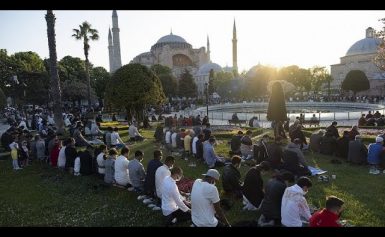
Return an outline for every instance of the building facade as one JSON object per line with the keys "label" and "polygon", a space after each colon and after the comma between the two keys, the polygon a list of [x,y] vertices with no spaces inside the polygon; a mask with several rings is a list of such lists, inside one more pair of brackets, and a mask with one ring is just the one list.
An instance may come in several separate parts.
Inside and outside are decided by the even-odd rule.
{"label": "building facade", "polygon": [[340,58],[340,63],[338,64],[331,65],[331,75],[333,79],[331,83],[331,89],[335,92],[340,92],[342,83],[348,73],[352,70],[359,70],[365,73],[370,83],[370,89],[359,93],[356,95],[375,96],[385,96],[385,72],[381,71],[374,63],[374,58],[376,55],[378,47],[381,41],[375,37],[375,33],[373,28],[370,27],[366,29],[365,38],[358,41],[351,46],[348,50],[345,56]]}

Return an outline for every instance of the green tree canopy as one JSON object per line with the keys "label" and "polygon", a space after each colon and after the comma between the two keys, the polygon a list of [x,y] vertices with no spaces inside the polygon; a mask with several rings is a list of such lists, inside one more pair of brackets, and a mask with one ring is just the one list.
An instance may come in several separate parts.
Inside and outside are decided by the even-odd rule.
{"label": "green tree canopy", "polygon": [[72,81],[79,81],[84,83],[88,83],[87,82],[85,67],[85,61],[77,57],[73,57],[68,55],[64,57],[58,62],[59,76],[62,82],[68,80]]}
{"label": "green tree canopy", "polygon": [[[19,78],[20,84],[17,86],[16,93],[20,94],[25,104],[29,104],[42,105],[46,104],[49,100],[49,94],[50,80],[49,76],[47,72],[23,72],[19,74]],[[25,93],[25,98],[24,95],[24,91]]]}
{"label": "green tree canopy", "polygon": [[4,109],[2,108],[6,107],[7,103],[5,94],[4,93],[0,87],[0,109]]}
{"label": "green tree canopy", "polygon": [[41,72],[46,71],[44,65],[43,61],[37,53],[30,51],[26,52],[18,52],[13,55],[11,55],[11,60],[17,65],[19,73],[20,71],[33,72]]}
{"label": "green tree canopy", "polygon": [[104,67],[94,67],[96,68],[92,68],[90,72],[91,80],[91,84],[94,89],[96,94],[98,98],[103,99],[104,99],[107,82],[110,80],[111,76]]}
{"label": "green tree canopy", "polygon": [[165,98],[161,83],[158,77],[144,65],[138,64],[127,64],[116,71],[109,82],[107,83],[106,96],[107,101],[115,107],[118,108],[125,108],[128,114],[129,120],[134,114],[139,121],[142,117],[142,112],[145,107],[149,105],[156,105],[163,102]]}
{"label": "green tree canopy", "polygon": [[179,83],[178,95],[181,97],[190,97],[192,98],[197,96],[197,87],[192,76],[188,70],[186,69],[182,75],[180,80]]}
{"label": "green tree canopy", "polygon": [[270,98],[268,107],[267,116],[268,121],[274,121],[278,122],[279,121],[284,122],[287,118],[287,114],[285,102],[285,98],[281,84],[282,83],[276,82],[272,85],[272,92]]}
{"label": "green tree canopy", "polygon": [[376,36],[378,38],[381,40],[378,48],[377,53],[374,59],[374,62],[375,64],[380,70],[385,71],[385,18],[383,18],[378,21],[381,21],[383,24],[383,26],[381,30],[377,31]]}
{"label": "green tree canopy", "polygon": [[332,81],[332,77],[331,76],[328,72],[325,67],[318,66],[314,66],[314,67],[310,69],[311,77],[311,83],[313,92],[316,93],[320,91],[323,84],[328,83],[329,83]]}
{"label": "green tree canopy", "polygon": [[370,85],[369,81],[364,72],[363,72],[359,70],[351,70],[346,76],[343,82],[342,81],[342,86],[341,86],[343,90],[352,90],[355,96],[357,92],[364,91],[370,89]]}
{"label": "green tree canopy", "polygon": [[164,93],[166,97],[173,97],[177,95],[177,81],[175,77],[174,77],[170,68],[159,64],[156,64],[151,67],[151,69],[160,80]]}

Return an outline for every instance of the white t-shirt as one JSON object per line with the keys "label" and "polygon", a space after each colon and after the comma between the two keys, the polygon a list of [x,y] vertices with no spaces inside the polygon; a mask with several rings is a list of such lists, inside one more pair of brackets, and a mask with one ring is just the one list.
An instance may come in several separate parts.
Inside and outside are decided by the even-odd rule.
{"label": "white t-shirt", "polygon": [[131,181],[130,181],[128,168],[129,160],[127,160],[127,158],[122,155],[121,155],[119,156],[118,156],[115,162],[115,181],[120,185],[126,186],[129,182],[131,185]]}
{"label": "white t-shirt", "polygon": [[111,145],[116,145],[120,143],[120,137],[118,133],[119,132],[115,132],[115,131],[111,133]]}
{"label": "white t-shirt", "polygon": [[191,195],[191,212],[192,220],[195,225],[199,227],[217,227],[218,221],[215,216],[215,210],[213,204],[220,201],[218,190],[216,186],[200,179],[197,179],[194,183],[192,188]]}
{"label": "white t-shirt", "polygon": [[170,215],[173,212],[179,209],[185,212],[189,210],[189,208],[185,205],[179,192],[179,190],[176,184],[176,181],[170,176],[168,176],[164,178],[162,186],[162,197],[161,206],[163,215],[166,216]]}
{"label": "white t-shirt", "polygon": [[175,148],[177,147],[177,139],[176,141],[177,134],[175,131],[171,136],[172,147]]}
{"label": "white t-shirt", "polygon": [[105,174],[104,162],[105,160],[104,161],[103,156],[106,155],[102,152],[97,156],[98,172],[100,174]]}
{"label": "white t-shirt", "polygon": [[65,152],[66,146],[63,146],[60,150],[59,152],[57,166],[60,168],[64,168],[66,163],[66,159]]}
{"label": "white t-shirt", "polygon": [[171,132],[169,131],[167,131],[165,135],[165,142],[166,144],[170,144],[171,142]]}
{"label": "white t-shirt", "polygon": [[76,157],[74,163],[74,173],[79,173],[80,171],[81,165],[80,161],[80,157]]}
{"label": "white t-shirt", "polygon": [[192,144],[192,152],[193,154],[197,154],[196,143],[199,139],[198,138],[196,135],[193,139]]}
{"label": "white t-shirt", "polygon": [[155,173],[155,183],[157,196],[160,198],[162,198],[162,186],[164,178],[171,175],[171,174],[170,170],[168,166],[164,164],[157,169]]}

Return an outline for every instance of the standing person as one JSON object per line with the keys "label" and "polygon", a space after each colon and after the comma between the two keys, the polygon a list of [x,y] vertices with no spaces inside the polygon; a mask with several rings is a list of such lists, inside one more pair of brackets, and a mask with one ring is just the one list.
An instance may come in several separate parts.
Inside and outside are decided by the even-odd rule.
{"label": "standing person", "polygon": [[202,179],[198,179],[194,182],[191,193],[191,215],[194,226],[201,227],[219,227],[230,226],[230,225],[220,206],[220,200],[218,190],[215,184],[218,180],[219,182],[220,175],[218,171],[214,169],[209,169]]}
{"label": "standing person", "polygon": [[15,138],[13,142],[10,144],[9,145],[10,151],[11,149],[11,153],[13,168],[15,170],[19,170],[23,168],[20,168],[18,162],[18,158],[19,146],[17,142],[17,138]]}
{"label": "standing person", "polygon": [[59,152],[57,165],[60,170],[65,170],[66,164],[66,157],[65,153],[66,147],[69,141],[69,139],[65,139],[67,140],[64,140],[62,145],[63,145],[60,150]]}
{"label": "standing person", "polygon": [[300,177],[295,185],[286,188],[282,198],[281,213],[281,221],[283,226],[290,227],[300,227],[304,226],[302,219],[306,222],[309,221],[311,216],[309,207],[306,200],[304,196],[312,185],[312,183],[310,179],[306,177]]}
{"label": "standing person", "polygon": [[145,195],[154,198],[156,197],[156,193],[155,176],[157,169],[163,165],[161,161],[162,157],[162,151],[160,150],[155,150],[153,154],[153,159],[148,163],[147,167],[147,171],[145,179],[144,187]]}
{"label": "standing person", "polygon": [[107,157],[107,146],[103,144],[99,146],[100,153],[98,154],[96,158],[98,167],[98,175],[100,178],[104,178],[105,172],[105,161]]}
{"label": "standing person", "polygon": [[130,189],[131,190],[133,190],[130,179],[129,174],[128,166],[129,162],[128,158],[129,154],[129,148],[125,146],[121,150],[121,155],[116,158],[115,165],[115,180],[118,185],[124,186]]}
{"label": "standing person", "polygon": [[35,140],[37,140],[36,144],[37,158],[41,164],[42,163],[45,162],[47,157],[46,155],[45,142],[41,137],[40,135],[36,135],[35,138]]}
{"label": "standing person", "polygon": [[262,161],[262,162],[254,167],[251,167],[245,176],[244,183],[242,188],[242,192],[244,199],[246,203],[244,209],[249,210],[256,210],[259,208],[264,197],[263,182],[261,175],[269,170],[270,170],[270,166],[268,162],[266,161]]}
{"label": "standing person", "polygon": [[162,185],[162,199],[161,206],[163,215],[166,219],[166,227],[174,223],[178,222],[178,223],[190,220],[191,218],[191,211],[188,205],[190,205],[188,202],[184,201],[182,197],[176,184],[177,181],[180,181],[183,176],[183,170],[178,167],[173,167],[170,172],[171,175],[164,178]]}
{"label": "standing person", "polygon": [[144,167],[142,163],[141,163],[144,157],[144,153],[142,151],[138,150],[135,153],[135,158],[130,161],[128,165],[129,175],[131,182],[132,186],[134,187],[134,191],[138,193],[142,193],[144,190],[144,184],[146,175]]}
{"label": "standing person", "polygon": [[341,214],[343,210],[343,207],[344,201],[340,199],[335,196],[328,196],[326,202],[326,208],[323,209],[313,214],[310,219],[309,224],[310,227],[341,227],[343,226],[339,223],[339,219]]}
{"label": "standing person", "polygon": [[115,181],[114,177],[115,173],[115,160],[118,153],[116,149],[115,148],[111,148],[108,153],[108,155],[104,163],[105,168],[104,181],[105,183],[110,184],[114,183]]}
{"label": "standing person", "polygon": [[65,150],[66,161],[65,164],[66,169],[68,169],[69,173],[71,173],[72,174],[74,170],[74,166],[75,160],[78,155],[78,153],[76,149],[75,148],[75,142],[74,138],[69,138],[69,140]]}
{"label": "standing person", "polygon": [[29,157],[29,152],[27,144],[27,142],[26,140],[22,140],[21,144],[20,155],[18,156],[19,158],[20,166],[23,167],[27,166],[28,165]]}
{"label": "standing person", "polygon": [[185,134],[185,136],[183,140],[184,150],[184,154],[185,158],[183,158],[187,161],[189,158],[191,154],[191,143],[192,139],[190,135],[190,130],[188,129],[186,129]]}

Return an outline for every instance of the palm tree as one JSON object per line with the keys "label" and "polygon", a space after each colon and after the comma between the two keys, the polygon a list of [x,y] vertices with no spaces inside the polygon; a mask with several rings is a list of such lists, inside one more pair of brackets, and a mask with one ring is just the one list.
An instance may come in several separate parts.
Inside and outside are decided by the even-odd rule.
{"label": "palm tree", "polygon": [[98,32],[96,29],[92,29],[90,24],[86,21],[81,24],[83,25],[79,25],[79,29],[73,29],[74,33],[75,32],[72,36],[77,40],[83,40],[83,46],[85,57],[86,76],[87,80],[87,86],[88,108],[91,109],[91,90],[90,83],[89,66],[88,53],[90,48],[89,41],[92,40],[98,40],[99,38]]}
{"label": "palm tree", "polygon": [[58,134],[63,134],[64,130],[64,123],[62,115],[62,106],[61,97],[60,80],[58,75],[57,62],[56,46],[55,31],[55,21],[56,19],[54,15],[52,10],[47,10],[46,18],[47,26],[47,32],[49,51],[50,58],[49,59],[50,66],[51,88],[51,97],[53,100],[53,106],[54,118],[55,124],[58,130]]}

